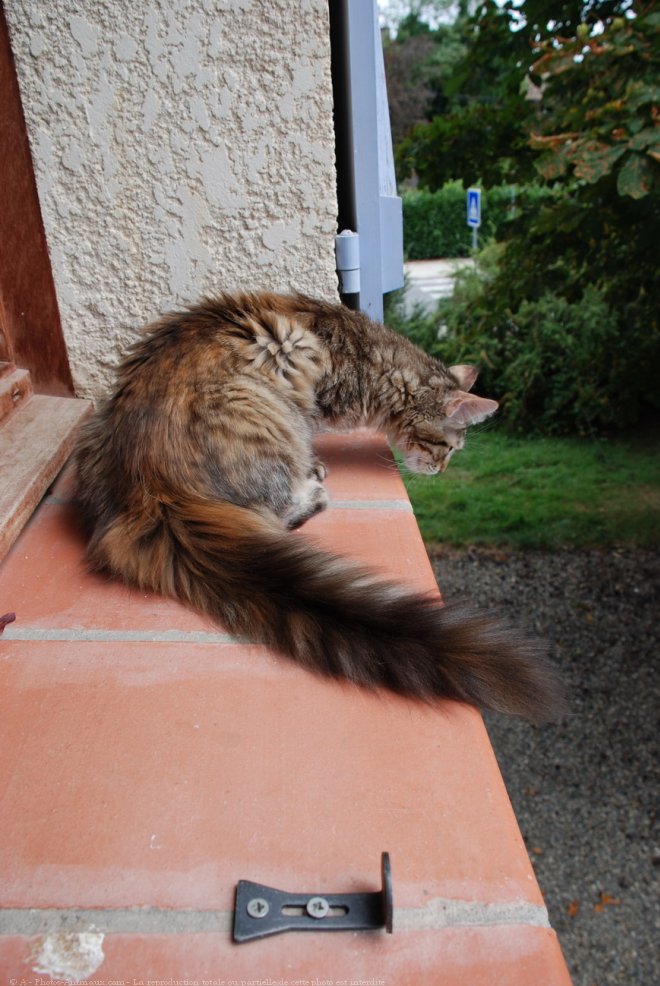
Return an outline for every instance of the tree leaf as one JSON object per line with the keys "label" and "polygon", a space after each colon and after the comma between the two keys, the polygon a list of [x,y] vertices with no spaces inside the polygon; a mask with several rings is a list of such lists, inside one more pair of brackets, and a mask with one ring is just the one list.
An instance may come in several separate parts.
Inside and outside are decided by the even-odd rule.
{"label": "tree leaf", "polygon": [[545,54],[531,66],[531,71],[536,74],[541,75],[557,75],[573,68],[578,64],[575,59],[575,55],[573,51],[553,51]]}
{"label": "tree leaf", "polygon": [[628,146],[632,150],[642,150],[648,147],[655,147],[660,145],[660,127],[647,127],[636,134],[630,141]]}
{"label": "tree leaf", "polygon": [[562,133],[547,135],[543,135],[533,132],[530,134],[529,145],[533,150],[555,150],[562,145],[579,136],[579,131],[571,131]]}
{"label": "tree leaf", "polygon": [[620,195],[628,195],[634,199],[641,199],[651,191],[653,180],[652,166],[648,158],[634,152],[630,156],[621,169],[617,181],[617,189]]}
{"label": "tree leaf", "polygon": [[567,155],[567,149],[565,145],[557,150],[549,151],[541,155],[535,162],[535,167],[544,178],[549,181],[555,180],[565,174],[568,166]]}
{"label": "tree leaf", "polygon": [[626,147],[621,145],[613,146],[600,141],[586,140],[577,143],[572,150],[571,154],[576,176],[585,180],[592,184],[611,172],[614,164],[622,155],[626,151]]}
{"label": "tree leaf", "polygon": [[645,24],[646,24],[654,28],[660,28],[660,11],[653,12],[653,11],[643,15]]}
{"label": "tree leaf", "polygon": [[627,93],[628,105],[630,109],[634,111],[647,104],[657,104],[660,100],[660,85],[649,84],[638,80],[629,83]]}
{"label": "tree leaf", "polygon": [[617,906],[621,904],[620,898],[617,898],[605,891],[600,891],[598,903],[595,904],[593,909],[597,913],[601,913],[606,906]]}

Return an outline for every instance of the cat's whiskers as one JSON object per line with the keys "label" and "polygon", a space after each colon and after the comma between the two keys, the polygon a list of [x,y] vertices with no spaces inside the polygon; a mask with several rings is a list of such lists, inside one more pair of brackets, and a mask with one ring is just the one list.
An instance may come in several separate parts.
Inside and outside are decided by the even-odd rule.
{"label": "cat's whiskers", "polygon": [[396,461],[390,456],[382,453],[378,453],[377,456],[378,461],[384,463],[387,469],[395,472],[399,471]]}

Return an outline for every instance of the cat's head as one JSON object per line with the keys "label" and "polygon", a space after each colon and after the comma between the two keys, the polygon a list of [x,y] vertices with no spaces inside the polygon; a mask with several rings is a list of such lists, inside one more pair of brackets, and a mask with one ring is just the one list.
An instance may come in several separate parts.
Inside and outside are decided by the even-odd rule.
{"label": "cat's head", "polygon": [[496,401],[470,394],[470,390],[477,378],[478,372],[473,366],[457,365],[449,368],[449,377],[443,367],[443,374],[432,375],[416,394],[397,430],[397,434],[391,436],[393,443],[403,456],[405,465],[411,472],[432,475],[445,470],[453,453],[464,446],[467,428],[486,419],[498,409]]}

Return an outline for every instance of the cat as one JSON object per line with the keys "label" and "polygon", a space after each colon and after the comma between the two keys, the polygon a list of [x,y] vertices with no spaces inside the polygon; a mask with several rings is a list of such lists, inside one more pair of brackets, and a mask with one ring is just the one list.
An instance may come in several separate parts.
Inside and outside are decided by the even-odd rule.
{"label": "cat", "polygon": [[448,368],[394,331],[345,306],[295,295],[237,293],[208,298],[182,312],[166,315],[147,329],[118,370],[116,389],[83,426],[76,452],[78,496],[89,539],[87,557],[92,569],[109,572],[131,585],[180,599],[245,639],[266,644],[316,673],[430,702],[448,698],[541,721],[552,714],[558,692],[544,661],[541,645],[488,617],[381,580],[352,561],[324,552],[290,533],[326,507],[325,468],[314,452],[313,437],[317,430],[369,426],[383,431],[413,473],[442,473],[454,452],[463,447],[467,427],[494,414],[497,402],[470,394],[478,372],[467,364]]}

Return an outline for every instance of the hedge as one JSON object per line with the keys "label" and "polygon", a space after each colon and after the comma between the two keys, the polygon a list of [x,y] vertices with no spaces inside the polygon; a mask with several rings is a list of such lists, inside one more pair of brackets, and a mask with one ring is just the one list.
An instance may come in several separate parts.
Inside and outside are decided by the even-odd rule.
{"label": "hedge", "polygon": [[[472,232],[466,221],[466,208],[467,192],[460,181],[453,181],[434,192],[416,189],[404,191],[403,196],[404,248],[406,258],[410,260],[469,256],[472,244]],[[550,194],[547,189],[533,185],[520,187],[504,185],[482,190],[481,226],[479,230],[480,242],[493,238],[523,204],[534,204]]]}

